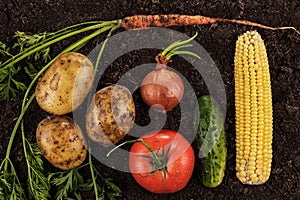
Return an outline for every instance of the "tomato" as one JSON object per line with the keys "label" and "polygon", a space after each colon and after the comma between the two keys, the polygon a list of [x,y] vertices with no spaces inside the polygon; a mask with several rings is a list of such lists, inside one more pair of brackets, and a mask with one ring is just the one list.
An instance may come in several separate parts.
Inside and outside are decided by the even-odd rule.
{"label": "tomato", "polygon": [[[194,152],[189,142],[179,133],[173,130],[162,129],[164,130],[147,133],[141,137],[142,142],[135,142],[131,147],[129,159],[129,165],[132,176],[142,187],[154,193],[173,193],[178,191],[185,187],[192,175],[195,161]],[[153,149],[152,153],[148,150]]]}

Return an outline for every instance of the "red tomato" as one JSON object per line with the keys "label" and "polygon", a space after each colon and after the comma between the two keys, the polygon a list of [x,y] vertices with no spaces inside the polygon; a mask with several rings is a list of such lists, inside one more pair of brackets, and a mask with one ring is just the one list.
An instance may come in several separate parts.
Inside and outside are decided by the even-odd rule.
{"label": "red tomato", "polygon": [[175,131],[163,129],[157,132],[151,132],[142,136],[143,141],[151,147],[154,152],[162,162],[157,162],[154,158],[153,154],[140,142],[135,142],[131,148],[129,159],[129,166],[133,177],[142,187],[154,193],[171,193],[176,192],[185,187],[192,175],[195,161],[194,152],[190,144],[182,135]]}

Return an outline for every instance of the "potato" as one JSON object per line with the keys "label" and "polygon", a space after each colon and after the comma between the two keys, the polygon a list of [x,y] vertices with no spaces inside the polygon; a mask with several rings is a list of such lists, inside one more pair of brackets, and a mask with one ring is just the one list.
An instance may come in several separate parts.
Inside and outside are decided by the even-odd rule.
{"label": "potato", "polygon": [[89,59],[85,56],[79,53],[73,52],[69,52],[63,54],[56,59],[53,63],[47,70],[43,76],[38,83],[36,87],[35,93],[37,102],[41,108],[49,113],[56,115],[63,115],[72,111],[76,109],[83,101],[87,95],[92,86],[94,79],[94,69],[93,65]]}
{"label": "potato", "polygon": [[117,85],[112,85],[104,88],[96,92],[93,98],[88,111],[86,118],[86,129],[89,137],[94,141],[105,147],[107,147],[118,142],[125,137],[125,136],[134,125],[135,115],[135,107],[133,99],[131,94],[129,90],[123,86]]}
{"label": "potato", "polygon": [[75,168],[82,164],[86,157],[87,151],[85,144],[85,140],[82,132],[79,126],[75,124],[74,120],[72,118],[65,116],[51,116],[39,122],[36,132],[36,136],[37,142],[44,156],[51,164],[60,169],[67,170]]}

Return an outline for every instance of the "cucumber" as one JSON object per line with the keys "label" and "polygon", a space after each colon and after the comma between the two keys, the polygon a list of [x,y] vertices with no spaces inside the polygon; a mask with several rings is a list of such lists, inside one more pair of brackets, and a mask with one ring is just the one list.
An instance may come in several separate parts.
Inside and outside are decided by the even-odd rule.
{"label": "cucumber", "polygon": [[195,127],[198,127],[196,136],[195,140],[196,146],[199,152],[199,159],[197,163],[198,167],[198,175],[203,185],[212,188],[220,185],[222,181],[225,174],[226,162],[227,151],[226,142],[226,137],[224,129],[223,120],[221,113],[217,107],[212,105],[211,96],[203,96],[198,99],[200,114],[200,116],[198,112],[198,118],[194,123]]}

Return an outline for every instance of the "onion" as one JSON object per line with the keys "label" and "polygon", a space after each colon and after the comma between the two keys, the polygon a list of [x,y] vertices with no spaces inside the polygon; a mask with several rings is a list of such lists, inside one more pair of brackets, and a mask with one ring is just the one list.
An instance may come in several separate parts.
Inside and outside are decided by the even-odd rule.
{"label": "onion", "polygon": [[141,95],[145,103],[153,108],[158,111],[166,112],[171,110],[178,105],[182,98],[184,93],[184,85],[182,80],[179,75],[174,72],[167,69],[167,63],[172,62],[171,57],[175,55],[185,54],[193,56],[199,59],[201,58],[198,55],[190,51],[181,49],[193,46],[190,42],[197,36],[197,32],[194,36],[189,39],[182,41],[178,41],[171,44],[155,57],[157,64],[156,69],[147,74],[143,80],[140,89]]}
{"label": "onion", "polygon": [[145,103],[149,106],[153,106],[154,110],[165,112],[171,110],[178,105],[182,98],[184,93],[184,85],[182,80],[179,75],[174,72],[167,69],[165,65],[158,64],[155,70],[151,71],[143,80],[140,89],[141,95]]}

